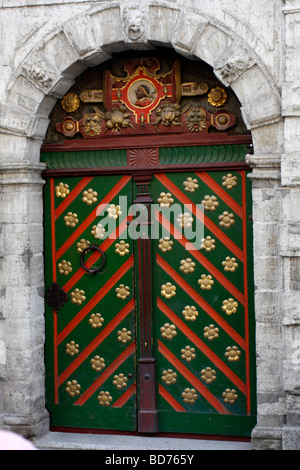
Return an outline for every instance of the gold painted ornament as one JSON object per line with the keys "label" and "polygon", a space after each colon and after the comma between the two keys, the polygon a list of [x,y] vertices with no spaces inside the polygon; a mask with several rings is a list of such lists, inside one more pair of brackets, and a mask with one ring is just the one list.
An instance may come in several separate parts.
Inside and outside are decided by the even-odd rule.
{"label": "gold painted ornament", "polygon": [[167,282],[167,283],[162,285],[161,288],[161,295],[165,297],[167,299],[169,299],[175,296],[176,294],[176,286],[172,285],[171,282]]}
{"label": "gold painted ornament", "polygon": [[67,276],[68,274],[72,272],[72,267],[71,262],[64,260],[62,260],[58,265],[57,267],[60,274],[63,274]]}
{"label": "gold painted ornament", "polygon": [[184,227],[188,228],[192,226],[193,218],[190,213],[186,212],[187,213],[181,213],[177,218],[177,223],[178,223],[180,227]]}
{"label": "gold painted ornament", "polygon": [[78,217],[76,213],[68,212],[64,217],[65,225],[68,227],[74,228],[78,223],[79,221],[77,217]]}
{"label": "gold painted ornament", "polygon": [[228,211],[224,211],[223,214],[219,215],[218,220],[219,218],[219,226],[223,228],[229,228],[235,224],[234,215],[233,213],[229,213]]}
{"label": "gold painted ornament", "polygon": [[237,186],[237,177],[232,175],[233,174],[227,174],[227,175],[222,177],[223,183],[222,181],[222,185],[228,189],[232,189],[232,188]]}
{"label": "gold painted ornament", "polygon": [[126,387],[127,385],[127,377],[122,373],[119,374],[114,376],[113,385],[115,385],[117,389],[121,389]]}
{"label": "gold painted ornament", "polygon": [[130,295],[130,288],[128,286],[124,286],[124,284],[120,284],[119,287],[116,288],[115,291],[117,294],[116,296],[121,299],[124,300]]}
{"label": "gold painted ornament", "polygon": [[200,279],[198,279],[198,284],[199,284],[201,289],[204,290],[211,290],[211,289],[214,284],[214,280],[213,280],[211,275],[208,275],[202,274]]}
{"label": "gold painted ornament", "polygon": [[166,339],[171,340],[177,335],[177,333],[175,325],[167,323],[166,323],[160,328],[161,334],[161,336]]}
{"label": "gold painted ornament", "polygon": [[66,354],[70,355],[72,358],[75,354],[76,356],[79,352],[79,345],[74,342],[76,341],[71,341],[71,342],[66,344]]}
{"label": "gold painted ornament", "polygon": [[55,188],[55,193],[57,197],[65,198],[70,192],[69,187],[69,185],[62,182],[60,182]]}
{"label": "gold painted ornament", "polygon": [[77,251],[78,253],[82,253],[89,245],[90,247],[90,242],[88,240],[82,239],[77,243],[76,247],[77,245]]}
{"label": "gold painted ornament", "polygon": [[128,254],[129,252],[129,244],[127,243],[123,240],[119,241],[121,242],[115,244],[115,252],[121,256],[124,256]]}
{"label": "gold painted ornament", "polygon": [[202,201],[201,202],[204,206],[204,210],[207,211],[215,211],[218,206],[219,206],[219,202],[217,201],[217,197],[213,195],[212,196],[206,195]]}
{"label": "gold painted ornament", "polygon": [[65,391],[72,397],[80,395],[81,386],[80,385],[76,380],[71,380],[73,381],[68,381],[66,384]]}
{"label": "gold painted ornament", "polygon": [[101,370],[105,368],[105,362],[104,358],[103,358],[98,355],[97,355],[93,357],[90,362],[91,364],[92,369],[96,371],[96,372],[100,372]]}
{"label": "gold painted ornament", "polygon": [[91,235],[93,235],[95,239],[104,239],[105,237],[106,230],[105,229],[102,225],[101,223],[96,224],[98,225],[94,225],[92,226]]}
{"label": "gold painted ornament", "polygon": [[195,190],[199,188],[198,181],[197,179],[191,177],[187,177],[187,178],[183,183],[183,184],[185,191],[193,193]]}
{"label": "gold painted ornament", "polygon": [[97,328],[101,328],[104,322],[104,319],[100,313],[92,313],[89,319],[89,324],[90,324],[92,328],[96,329]]}
{"label": "gold painted ornament", "polygon": [[208,101],[211,105],[215,107],[219,107],[223,105],[226,102],[227,98],[227,94],[224,89],[220,87],[218,87],[211,89],[211,90],[208,94]]}
{"label": "gold painted ornament", "polygon": [[80,101],[76,93],[69,93],[65,95],[61,101],[62,108],[68,113],[76,111],[80,105]]}
{"label": "gold painted ornament", "polygon": [[104,406],[110,406],[110,404],[112,400],[112,398],[109,392],[107,391],[100,391],[99,395],[98,395],[97,399],[99,403],[99,405]]}
{"label": "gold painted ornament", "polygon": [[70,297],[71,295],[71,302],[75,304],[80,305],[86,300],[85,293],[84,291],[77,288],[72,292],[71,291]]}
{"label": "gold painted ornament", "polygon": [[201,241],[201,245],[200,249],[205,249],[206,252],[211,252],[214,248],[215,250],[215,239],[214,239],[210,236],[205,237],[207,238],[202,238]]}
{"label": "gold painted ornament", "polygon": [[98,193],[91,188],[89,188],[89,189],[83,192],[83,194],[82,201],[88,205],[91,205],[97,202]]}
{"label": "gold painted ornament", "polygon": [[166,237],[165,238],[161,238],[159,241],[159,246],[158,244],[159,249],[163,252],[172,251],[173,241]]}
{"label": "gold painted ornament", "polygon": [[175,384],[177,380],[177,373],[170,369],[166,370],[164,370],[162,374],[162,381],[167,385]]}
{"label": "gold painted ornament", "polygon": [[238,263],[236,262],[236,258],[232,257],[231,259],[229,256],[225,258],[225,259],[222,263],[222,264],[224,267],[224,271],[229,272],[235,272],[236,268],[238,268]]}
{"label": "gold painted ornament", "polygon": [[107,210],[109,219],[110,218],[118,219],[118,217],[122,214],[121,207],[119,205],[111,204],[109,208]]}
{"label": "gold painted ornament", "polygon": [[210,367],[206,367],[206,368],[201,370],[201,378],[206,384],[210,384],[214,381],[216,380],[216,371]]}
{"label": "gold painted ornament", "polygon": [[186,388],[182,394],[183,401],[188,404],[194,404],[198,396],[195,389]]}
{"label": "gold painted ornament", "polygon": [[118,341],[119,341],[125,344],[126,343],[132,339],[131,336],[132,332],[126,329],[127,328],[122,328],[122,330],[119,330],[118,333]]}
{"label": "gold painted ornament", "polygon": [[222,311],[223,310],[228,316],[237,312],[238,304],[238,302],[231,298],[227,299],[223,301]]}
{"label": "gold painted ornament", "polygon": [[227,388],[222,394],[223,399],[224,397],[224,402],[227,404],[234,404],[235,402],[238,398],[238,396],[235,389],[231,389]]}
{"label": "gold painted ornament", "polygon": [[198,311],[197,311],[195,306],[190,306],[188,304],[182,312],[183,316],[184,316],[185,320],[190,321],[195,321],[198,315]]}
{"label": "gold painted ornament", "polygon": [[225,355],[230,363],[231,362],[235,362],[239,361],[241,354],[241,352],[236,345],[231,347],[229,345],[226,349]]}
{"label": "gold painted ornament", "polygon": [[219,337],[219,328],[215,327],[213,324],[209,324],[211,325],[205,327],[204,330],[204,337],[211,341]]}
{"label": "gold painted ornament", "polygon": [[190,346],[187,346],[183,349],[181,349],[181,357],[187,361],[188,362],[192,362],[190,361],[196,357],[195,350],[195,349]]}
{"label": "gold painted ornament", "polygon": [[171,206],[174,202],[174,200],[171,193],[167,193],[161,192],[160,195],[159,199],[158,197],[158,202],[160,205],[160,207],[167,207],[167,208]]}
{"label": "gold painted ornament", "polygon": [[191,273],[194,272],[195,269],[194,269],[196,265],[195,262],[193,262],[191,258],[186,258],[188,259],[182,260],[180,262],[180,271],[181,271],[185,274]]}

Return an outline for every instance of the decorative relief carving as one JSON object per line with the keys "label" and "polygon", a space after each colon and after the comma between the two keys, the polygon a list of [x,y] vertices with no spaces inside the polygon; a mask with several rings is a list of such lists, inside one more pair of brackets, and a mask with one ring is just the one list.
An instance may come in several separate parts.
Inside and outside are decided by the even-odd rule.
{"label": "decorative relief carving", "polygon": [[140,42],[146,39],[145,33],[146,27],[145,16],[140,8],[138,4],[134,6],[129,6],[124,8],[122,14],[122,24],[126,42]]}
{"label": "decorative relief carving", "polygon": [[157,164],[158,164],[158,150],[149,148],[150,149],[129,149],[127,154],[128,156],[128,165],[131,166],[153,166]]}

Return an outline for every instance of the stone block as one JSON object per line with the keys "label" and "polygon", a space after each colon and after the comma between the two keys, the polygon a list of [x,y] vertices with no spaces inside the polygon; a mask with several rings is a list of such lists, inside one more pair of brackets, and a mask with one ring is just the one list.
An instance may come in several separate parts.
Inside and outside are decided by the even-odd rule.
{"label": "stone block", "polygon": [[163,44],[165,46],[171,44],[179,15],[179,9],[171,7],[155,5],[149,5],[149,17],[148,40],[155,45]]}
{"label": "stone block", "polygon": [[202,33],[204,29],[207,25],[208,21],[204,21],[203,17],[196,14],[189,14],[184,11],[179,18],[176,31],[174,33],[174,38],[172,43],[174,48],[180,52],[185,52],[192,53],[195,45],[199,37]]}
{"label": "stone block", "polygon": [[88,15],[83,15],[81,16],[77,16],[66,22],[64,26],[64,32],[69,40],[73,47],[76,51],[80,59],[83,59],[86,55],[96,51],[96,44],[97,42],[93,32],[92,23]]}
{"label": "stone block", "polygon": [[217,27],[211,24],[209,24],[204,28],[203,33],[199,35],[197,43],[194,48],[194,54],[209,64],[213,67],[220,62],[220,58],[224,55],[224,51],[226,51],[230,48],[234,41],[233,37],[228,34],[220,28]]}
{"label": "stone block", "polygon": [[101,50],[102,46],[105,46],[105,50],[114,50],[114,48],[109,47],[115,43],[118,44],[123,42],[124,38],[122,30],[121,18],[119,5],[113,2],[110,6],[90,14],[90,19],[92,26],[95,39],[95,46],[96,50]]}
{"label": "stone block", "polygon": [[61,73],[71,65],[78,60],[78,56],[63,31],[60,31],[49,39],[43,46],[43,55],[49,63],[54,65],[55,69]]}

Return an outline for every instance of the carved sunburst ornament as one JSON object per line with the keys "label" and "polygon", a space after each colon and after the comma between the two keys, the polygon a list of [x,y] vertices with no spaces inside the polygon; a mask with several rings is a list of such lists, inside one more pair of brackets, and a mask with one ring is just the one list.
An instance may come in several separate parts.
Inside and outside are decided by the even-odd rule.
{"label": "carved sunburst ornament", "polygon": [[227,94],[224,89],[220,87],[212,88],[208,95],[208,101],[211,105],[215,107],[219,107],[223,105],[226,102],[227,98]]}
{"label": "carved sunburst ornament", "polygon": [[67,93],[69,94],[65,95],[61,101],[62,108],[68,113],[76,111],[80,105],[80,101],[76,93]]}

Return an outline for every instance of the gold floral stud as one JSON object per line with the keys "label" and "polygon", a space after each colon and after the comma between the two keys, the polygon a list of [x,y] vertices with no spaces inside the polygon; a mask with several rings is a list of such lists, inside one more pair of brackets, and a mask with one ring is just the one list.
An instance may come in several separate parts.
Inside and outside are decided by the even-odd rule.
{"label": "gold floral stud", "polygon": [[90,187],[89,189],[83,192],[83,194],[82,201],[88,205],[91,205],[97,202],[98,193],[92,189]]}
{"label": "gold floral stud", "polygon": [[117,389],[121,389],[126,387],[127,385],[127,377],[125,377],[123,373],[121,373],[119,374],[114,376],[113,385],[115,385]]}
{"label": "gold floral stud", "polygon": [[232,188],[237,186],[237,177],[232,175],[233,174],[227,174],[227,175],[222,177],[223,180],[222,185],[228,189],[232,189]]}
{"label": "gold floral stud", "polygon": [[132,339],[131,336],[132,332],[126,329],[127,328],[122,328],[122,330],[119,330],[118,333],[118,341],[123,342],[121,343],[126,343]]}
{"label": "gold floral stud", "polygon": [[77,110],[80,104],[80,101],[76,93],[67,93],[63,98],[61,101],[62,108],[68,113],[73,112]]}
{"label": "gold floral stud", "polygon": [[170,369],[166,370],[164,370],[162,374],[162,381],[167,385],[175,384],[177,380],[177,373]]}
{"label": "gold floral stud", "polygon": [[71,302],[75,304],[80,305],[86,300],[85,293],[84,291],[77,288],[70,294],[71,296]]}
{"label": "gold floral stud", "polygon": [[161,334],[161,336],[166,339],[171,340],[177,335],[177,333],[175,325],[167,323],[166,323],[160,328]]}
{"label": "gold floral stud", "polygon": [[173,241],[166,237],[165,238],[161,238],[159,241],[159,246],[158,244],[159,249],[163,252],[172,251]]}
{"label": "gold floral stud", "polygon": [[209,211],[215,211],[218,206],[219,206],[219,202],[217,200],[216,196],[213,195],[213,196],[206,195],[202,201],[201,202],[204,206],[204,210]]}
{"label": "gold floral stud", "polygon": [[68,274],[72,272],[72,267],[71,262],[64,260],[62,260],[58,265],[58,270],[60,274],[63,274],[67,276]]}
{"label": "gold floral stud", "polygon": [[188,259],[182,260],[180,262],[180,271],[181,271],[185,274],[191,273],[194,272],[194,269],[196,265],[195,262],[193,262],[191,258],[186,258]]}
{"label": "gold floral stud", "polygon": [[110,218],[118,219],[118,217],[122,214],[121,207],[119,205],[111,204],[109,208],[107,210],[109,219]]}
{"label": "gold floral stud", "polygon": [[188,362],[192,362],[190,361],[196,357],[195,350],[195,349],[190,346],[187,346],[183,349],[181,349],[181,357],[187,361]]}
{"label": "gold floral stud", "polygon": [[223,303],[222,310],[228,315],[230,315],[237,312],[238,302],[231,298],[227,299],[229,300],[224,300]]}
{"label": "gold floral stud", "polygon": [[200,279],[198,279],[198,284],[199,284],[201,289],[204,290],[211,290],[211,289],[214,284],[214,280],[213,280],[211,275],[208,275],[202,274]]}
{"label": "gold floral stud", "polygon": [[99,395],[98,395],[97,399],[99,403],[99,405],[104,406],[110,406],[110,402],[112,401],[112,398],[109,392],[107,391],[100,391]]}
{"label": "gold floral stud", "polygon": [[77,382],[76,380],[71,380],[73,381],[68,381],[66,384],[65,391],[72,397],[80,395],[81,386]]}
{"label": "gold floral stud", "polygon": [[121,256],[124,256],[128,254],[129,252],[129,244],[127,243],[123,240],[119,241],[121,242],[115,244],[115,252]]}
{"label": "gold floral stud", "polygon": [[219,334],[219,328],[215,327],[213,324],[209,324],[211,325],[205,327],[204,330],[204,337],[211,341],[212,340],[218,338]]}
{"label": "gold floral stud", "polygon": [[172,285],[171,282],[167,282],[167,283],[162,285],[161,288],[161,295],[165,297],[167,299],[169,299],[175,296],[176,294],[176,286]]}
{"label": "gold floral stud", "polygon": [[201,245],[200,249],[205,249],[205,251],[210,252],[214,249],[215,249],[215,239],[211,239],[213,238],[210,236],[205,237],[207,238],[202,238],[201,241]]}
{"label": "gold floral stud", "polygon": [[190,321],[195,321],[198,315],[198,311],[197,311],[195,306],[190,306],[188,304],[182,312],[183,316],[184,316],[185,320]]}
{"label": "gold floral stud", "polygon": [[96,370],[96,372],[100,372],[101,370],[105,368],[105,362],[104,358],[103,358],[98,355],[95,356],[90,360],[92,369]]}
{"label": "gold floral stud", "polygon": [[225,355],[230,363],[231,362],[235,362],[239,361],[241,354],[241,352],[236,345],[231,347],[229,345],[226,349]]}
{"label": "gold floral stud", "polygon": [[195,190],[199,188],[198,181],[197,179],[190,177],[188,177],[183,183],[183,184],[185,191],[193,193]]}
{"label": "gold floral stud", "polygon": [[226,102],[227,98],[227,94],[224,89],[220,87],[218,87],[211,89],[211,90],[208,94],[208,101],[211,105],[215,107],[219,107],[223,105]]}
{"label": "gold floral stud", "polygon": [[77,344],[73,341],[70,341],[72,342],[66,344],[66,354],[70,355],[72,358],[75,354],[76,356],[79,352],[79,345]]}
{"label": "gold floral stud", "polygon": [[207,384],[209,384],[216,380],[216,371],[210,367],[206,367],[206,368],[201,370],[201,379]]}
{"label": "gold floral stud", "polygon": [[224,402],[228,404],[234,404],[238,397],[236,390],[227,388],[222,394],[223,399],[224,397]]}
{"label": "gold floral stud", "polygon": [[234,214],[227,211],[224,211],[223,214],[219,215],[218,219],[220,220],[219,225],[220,227],[229,228],[235,224]]}
{"label": "gold floral stud", "polygon": [[65,225],[69,227],[74,228],[78,223],[79,222],[78,217],[76,213],[68,212],[64,217]]}
{"label": "gold floral stud", "polygon": [[234,258],[226,257],[222,264],[224,267],[224,271],[229,272],[235,272],[236,268],[238,267],[238,263],[236,262],[236,258]]}
{"label": "gold floral stud", "polygon": [[88,240],[82,239],[77,243],[77,252],[82,253],[89,245],[90,247],[90,242]]}
{"label": "gold floral stud", "polygon": [[96,329],[97,328],[101,328],[104,322],[104,319],[100,313],[92,313],[89,319],[89,324],[90,324],[92,328]]}
{"label": "gold floral stud", "polygon": [[193,220],[193,218],[190,213],[186,212],[187,213],[181,213],[177,218],[177,223],[178,223],[180,227],[184,227],[188,228],[192,226]]}
{"label": "gold floral stud", "polygon": [[94,225],[92,226],[91,235],[93,235],[95,239],[104,239],[105,237],[106,230],[105,229],[102,225],[101,223],[96,224],[98,225]]}
{"label": "gold floral stud", "polygon": [[65,198],[70,192],[69,187],[69,185],[62,182],[60,182],[55,188],[55,193],[57,197]]}
{"label": "gold floral stud", "polygon": [[195,389],[186,388],[182,394],[183,401],[186,403],[190,404],[194,404],[198,396]]}
{"label": "gold floral stud", "polygon": [[124,286],[124,284],[120,284],[119,287],[116,288],[115,291],[117,294],[116,296],[121,299],[124,300],[130,295],[130,288],[128,286]]}
{"label": "gold floral stud", "polygon": [[166,193],[162,192],[161,194],[160,192],[160,197],[158,198],[158,202],[160,205],[160,207],[169,207],[174,203],[174,199],[172,198],[172,194],[170,193]]}

